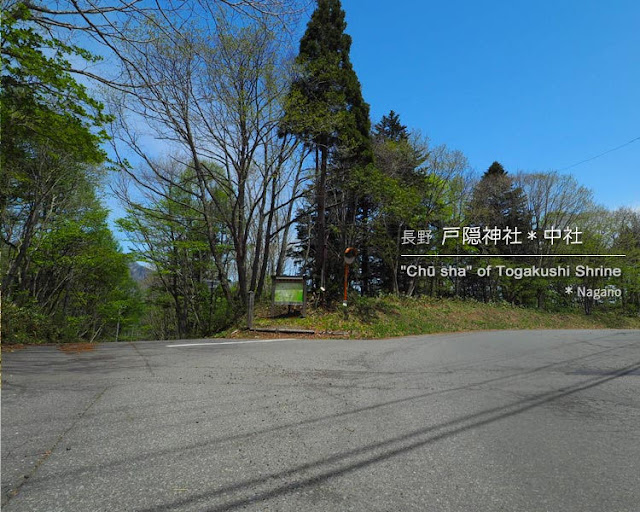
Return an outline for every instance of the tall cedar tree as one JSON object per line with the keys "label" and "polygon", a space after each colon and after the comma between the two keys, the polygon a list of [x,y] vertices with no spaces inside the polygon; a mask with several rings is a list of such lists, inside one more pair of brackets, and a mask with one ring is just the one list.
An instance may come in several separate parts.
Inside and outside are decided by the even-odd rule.
{"label": "tall cedar tree", "polygon": [[[512,178],[498,161],[494,161],[484,174],[475,187],[469,207],[468,215],[472,222],[482,227],[493,228],[497,227],[502,230],[506,228],[516,228],[525,233],[531,229],[531,216],[527,210],[525,194],[521,187],[517,186]],[[497,251],[510,253],[529,252],[526,237],[522,244],[508,245],[499,250],[494,246]]]}
{"label": "tall cedar tree", "polygon": [[483,179],[490,176],[503,176],[507,175],[507,172],[502,165],[498,161],[494,161],[491,165],[483,175]]}
{"label": "tall cedar tree", "polygon": [[346,28],[345,15],[339,0],[318,0],[318,4],[309,22],[305,33],[301,40],[299,54],[296,60],[299,74],[292,84],[287,98],[281,131],[299,136],[307,144],[315,149],[316,174],[315,199],[317,210],[317,220],[315,228],[315,261],[314,282],[323,287],[326,281],[327,259],[327,225],[326,216],[327,178],[328,160],[339,152],[343,165],[347,161],[349,166],[363,166],[371,161],[369,106],[363,101],[360,84],[349,59],[351,37],[343,32]]}
{"label": "tall cedar tree", "polygon": [[409,137],[407,126],[402,124],[398,114],[391,110],[388,115],[383,115],[382,119],[374,127],[374,139],[382,141],[392,141],[394,142],[407,141]]}

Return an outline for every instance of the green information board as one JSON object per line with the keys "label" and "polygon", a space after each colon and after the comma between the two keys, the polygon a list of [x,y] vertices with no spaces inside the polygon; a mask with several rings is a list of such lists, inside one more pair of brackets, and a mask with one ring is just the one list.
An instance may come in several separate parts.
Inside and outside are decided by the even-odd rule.
{"label": "green information board", "polygon": [[275,283],[274,302],[275,305],[297,305],[302,306],[304,303],[304,282],[301,280],[298,282],[277,279]]}
{"label": "green information board", "polygon": [[300,276],[293,276],[281,275],[279,276],[272,276],[273,282],[271,312],[271,316],[274,316],[276,306],[287,306],[290,308],[293,306],[301,306],[301,315],[304,317],[306,313],[306,282],[304,277]]}

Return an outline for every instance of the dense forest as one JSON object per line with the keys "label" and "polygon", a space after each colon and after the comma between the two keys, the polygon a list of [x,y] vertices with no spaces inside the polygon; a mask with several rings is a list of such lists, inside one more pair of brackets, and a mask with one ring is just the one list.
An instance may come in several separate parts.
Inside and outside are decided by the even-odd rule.
{"label": "dense forest", "polygon": [[[640,212],[627,207],[612,211],[598,205],[593,193],[568,174],[505,169],[498,160],[475,172],[461,151],[433,144],[427,136],[405,124],[394,110],[373,122],[350,58],[351,42],[340,0],[319,0],[310,6],[294,0],[262,0],[174,2],[65,0],[55,3],[9,0],[2,5],[1,48],[2,53],[0,217],[3,339],[8,342],[174,338],[211,335],[231,325],[245,311],[249,293],[268,301],[272,274],[306,275],[312,304],[330,308],[341,299],[344,249],[355,246],[360,251],[351,273],[352,291],[365,297],[385,294],[450,297],[552,310],[580,309],[589,315],[596,307],[638,316],[640,309]],[[555,267],[569,264],[566,254],[622,254],[627,257],[574,257],[570,263],[621,268],[620,277],[560,277],[456,276],[410,277],[402,268],[425,260],[412,254],[457,254],[427,260],[437,267],[474,265]],[[616,300],[601,300],[564,293],[569,284],[620,290]],[[125,213],[110,227],[104,196],[117,197]],[[130,269],[142,263],[144,279],[133,280]],[[520,231],[520,244],[503,237]],[[299,44],[292,36],[306,22]]]}

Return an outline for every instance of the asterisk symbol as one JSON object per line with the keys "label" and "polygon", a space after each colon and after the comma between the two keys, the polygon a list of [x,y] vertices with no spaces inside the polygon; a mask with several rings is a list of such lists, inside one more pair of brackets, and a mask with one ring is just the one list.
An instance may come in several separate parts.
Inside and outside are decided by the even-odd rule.
{"label": "asterisk symbol", "polygon": [[537,235],[535,231],[529,231],[528,234],[528,240],[535,240],[537,237]]}
{"label": "asterisk symbol", "polygon": [[568,294],[572,294],[573,292],[573,288],[571,286],[567,286],[565,289],[565,293]]}

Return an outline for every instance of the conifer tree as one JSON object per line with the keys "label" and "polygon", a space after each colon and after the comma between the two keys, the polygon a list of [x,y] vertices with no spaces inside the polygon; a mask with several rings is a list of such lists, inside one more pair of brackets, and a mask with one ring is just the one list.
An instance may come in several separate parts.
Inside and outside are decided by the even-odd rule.
{"label": "conifer tree", "polygon": [[349,59],[351,37],[344,32],[346,28],[345,14],[339,0],[319,0],[300,43],[300,50],[297,58],[298,74],[290,89],[282,122],[282,132],[295,134],[315,150],[316,167],[315,204],[317,211],[315,230],[315,282],[322,287],[326,284],[327,252],[326,200],[328,164],[330,158],[340,157],[342,166],[363,166],[371,161],[369,106],[363,101],[360,84]]}
{"label": "conifer tree", "polygon": [[527,227],[530,223],[530,219],[526,209],[526,198],[522,189],[516,185],[511,177],[500,163],[495,161],[485,172],[474,190],[469,213],[470,219],[482,226],[503,228],[508,227]]}
{"label": "conifer tree", "polygon": [[483,178],[491,176],[503,176],[507,175],[507,172],[502,165],[498,161],[494,161],[484,174]]}
{"label": "conifer tree", "polygon": [[382,119],[374,127],[374,136],[376,140],[385,141],[392,141],[394,142],[407,141],[409,137],[407,126],[403,125],[400,121],[399,115],[394,110],[390,110],[389,115],[383,115]]}

